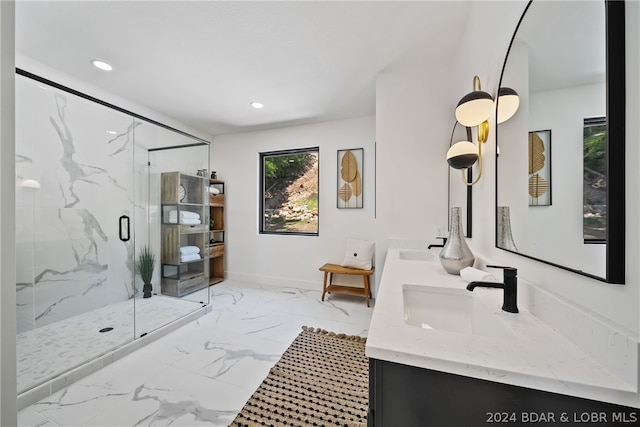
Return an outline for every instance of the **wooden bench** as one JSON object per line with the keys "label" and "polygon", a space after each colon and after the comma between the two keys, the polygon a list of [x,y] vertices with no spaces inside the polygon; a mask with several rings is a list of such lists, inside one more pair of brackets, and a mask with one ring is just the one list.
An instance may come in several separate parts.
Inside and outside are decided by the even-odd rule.
{"label": "wooden bench", "polygon": [[[371,296],[369,276],[374,273],[374,268],[367,270],[344,267],[336,264],[327,263],[318,269],[324,272],[324,277],[322,299],[323,302],[326,292],[358,296],[364,297],[368,307]],[[363,277],[364,288],[348,286],[336,285],[333,284],[333,274],[355,275],[359,275]],[[330,278],[327,284],[327,276]]]}

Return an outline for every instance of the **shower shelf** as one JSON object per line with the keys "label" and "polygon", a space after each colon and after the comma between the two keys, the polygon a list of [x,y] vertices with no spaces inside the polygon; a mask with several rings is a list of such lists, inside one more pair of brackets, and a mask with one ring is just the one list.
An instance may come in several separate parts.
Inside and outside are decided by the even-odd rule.
{"label": "shower shelf", "polygon": [[[209,242],[209,204],[207,187],[209,183],[208,178],[176,172],[161,173],[161,261],[162,269],[161,288],[162,294],[180,297],[208,286],[209,268],[208,248]],[[198,247],[200,259],[182,261],[181,247]]]}
{"label": "shower shelf", "polygon": [[214,179],[209,180],[209,186],[218,190],[218,194],[209,194],[209,203],[210,217],[213,223],[210,227],[209,234],[209,247],[208,251],[209,261],[209,284],[212,285],[224,281],[225,229],[224,213],[225,205],[225,181]]}

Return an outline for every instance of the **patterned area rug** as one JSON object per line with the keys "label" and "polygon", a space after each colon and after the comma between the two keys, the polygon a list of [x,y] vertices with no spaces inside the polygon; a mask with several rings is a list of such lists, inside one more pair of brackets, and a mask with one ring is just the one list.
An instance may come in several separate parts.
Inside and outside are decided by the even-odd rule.
{"label": "patterned area rug", "polygon": [[319,329],[303,327],[303,331],[299,334],[248,401],[230,426],[336,426],[365,427],[368,407],[368,360],[365,355],[365,338],[337,334]]}

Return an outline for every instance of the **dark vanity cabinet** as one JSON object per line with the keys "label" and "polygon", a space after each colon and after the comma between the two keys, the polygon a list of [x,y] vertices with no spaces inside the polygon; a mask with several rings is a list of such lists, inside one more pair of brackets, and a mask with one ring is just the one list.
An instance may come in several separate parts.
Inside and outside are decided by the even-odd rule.
{"label": "dark vanity cabinet", "polygon": [[442,427],[455,426],[466,427],[483,426],[494,424],[519,426],[524,425],[602,425],[637,425],[640,420],[639,409],[489,381],[374,359],[369,359],[369,402],[368,427],[421,427],[425,426]]}

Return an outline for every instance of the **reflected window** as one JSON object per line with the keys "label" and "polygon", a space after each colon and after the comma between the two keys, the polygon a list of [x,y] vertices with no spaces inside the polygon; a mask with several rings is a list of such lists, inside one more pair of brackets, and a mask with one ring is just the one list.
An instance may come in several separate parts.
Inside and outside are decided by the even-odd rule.
{"label": "reflected window", "polygon": [[260,233],[267,234],[281,234],[318,235],[318,228],[319,212],[318,208],[319,168],[319,147],[260,153],[261,198],[260,215]]}
{"label": "reflected window", "polygon": [[606,225],[607,205],[606,201],[607,189],[606,161],[607,151],[607,130],[605,117],[584,118],[583,145],[584,154],[583,161],[583,235],[585,243],[606,243]]}

